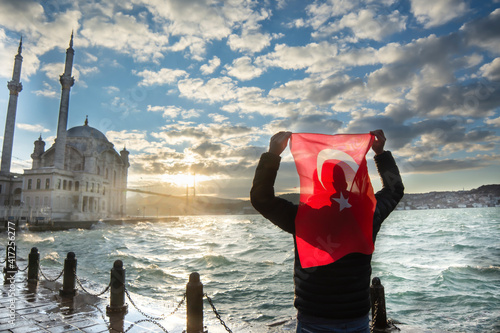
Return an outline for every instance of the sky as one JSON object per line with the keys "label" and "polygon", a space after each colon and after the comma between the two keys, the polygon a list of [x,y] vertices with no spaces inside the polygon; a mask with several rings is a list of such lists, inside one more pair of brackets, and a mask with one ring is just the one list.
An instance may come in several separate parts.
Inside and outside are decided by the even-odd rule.
{"label": "sky", "polygon": [[[382,128],[387,136],[386,149],[393,153],[402,173],[407,193],[471,189],[486,184],[500,184],[500,1],[444,0],[340,0],[318,1],[281,0],[254,1],[248,0],[64,0],[57,1],[0,0],[0,81],[4,81],[4,91],[0,95],[0,130],[4,130],[9,94],[6,84],[11,79],[15,56],[22,36],[22,90],[19,94],[11,171],[19,172],[30,168],[34,142],[41,135],[49,148],[55,139],[61,90],[59,79],[64,70],[65,53],[73,30],[75,52],[73,72],[75,83],[71,90],[68,127],[81,126],[88,115],[89,125],[104,133],[118,152],[125,147],[130,152],[129,187],[172,194],[192,193],[230,198],[248,198],[255,167],[261,154],[267,150],[270,137],[282,129],[298,133],[363,133]],[[276,193],[298,192],[299,181],[289,148],[284,151],[276,186]],[[370,151],[367,158],[374,189],[380,186]]]}

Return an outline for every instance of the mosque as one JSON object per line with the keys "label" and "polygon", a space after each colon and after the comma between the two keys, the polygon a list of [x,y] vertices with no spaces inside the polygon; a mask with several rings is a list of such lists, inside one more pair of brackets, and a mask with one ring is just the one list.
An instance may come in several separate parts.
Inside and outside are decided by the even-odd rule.
{"label": "mosque", "polygon": [[15,59],[12,79],[7,85],[10,92],[4,136],[0,170],[0,219],[7,220],[44,221],[95,221],[106,218],[118,218],[124,216],[126,211],[126,193],[129,162],[129,153],[125,148],[118,153],[102,132],[88,125],[88,118],[83,125],[67,129],[70,90],[74,83],[72,72],[74,52],[72,34],[66,56],[64,72],[59,78],[62,87],[56,140],[50,148],[45,149],[46,144],[40,136],[34,143],[31,169],[25,169],[23,174],[10,172],[11,164],[17,102],[19,94],[23,89],[20,80],[22,59],[22,38]]}

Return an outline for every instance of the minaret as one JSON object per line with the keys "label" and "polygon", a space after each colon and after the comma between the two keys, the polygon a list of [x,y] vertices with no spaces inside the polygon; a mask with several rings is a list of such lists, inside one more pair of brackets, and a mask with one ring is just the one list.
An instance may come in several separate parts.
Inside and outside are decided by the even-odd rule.
{"label": "minaret", "polygon": [[15,55],[15,60],[12,80],[8,82],[7,86],[10,92],[4,135],[2,155],[0,170],[0,175],[6,175],[10,174],[11,161],[12,157],[13,140],[14,134],[17,105],[18,95],[22,90],[22,85],[20,82],[21,68],[23,57],[21,56],[22,48],[22,36],[21,38],[16,57]]}
{"label": "minaret", "polygon": [[58,169],[64,169],[66,139],[66,135],[69,105],[70,90],[74,83],[74,78],[71,76],[72,72],[73,59],[74,55],[73,42],[73,33],[72,31],[69,47],[66,53],[65,69],[63,74],[60,77],[60,81],[62,88],[59,114],[57,132],[57,136],[55,144],[55,148],[54,167]]}
{"label": "minaret", "polygon": [[32,161],[32,169],[37,169],[41,167],[42,166],[41,161],[41,156],[45,151],[45,143],[42,139],[41,134],[38,140],[34,142],[34,150],[32,154],[31,153]]}

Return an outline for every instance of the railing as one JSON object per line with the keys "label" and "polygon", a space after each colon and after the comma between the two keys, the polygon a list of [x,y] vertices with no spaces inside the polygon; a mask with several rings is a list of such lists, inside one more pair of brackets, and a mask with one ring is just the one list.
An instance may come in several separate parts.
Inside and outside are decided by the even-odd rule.
{"label": "railing", "polygon": [[[66,257],[62,271],[53,279],[47,277],[40,267],[40,254],[37,248],[33,247],[28,256],[28,264],[24,269],[20,269],[17,264],[17,249],[15,244],[8,244],[6,251],[4,274],[4,284],[14,284],[16,274],[20,271],[27,271],[27,281],[29,286],[37,285],[41,277],[50,282],[56,282],[59,278],[63,277],[62,287],[59,291],[59,295],[64,298],[72,298],[78,294],[77,284],[83,292],[95,296],[101,296],[108,292],[110,297],[109,304],[106,308],[106,314],[110,319],[109,329],[119,332],[127,332],[136,324],[147,321],[156,325],[164,331],[169,333],[158,321],[163,320],[177,312],[184,302],[186,303],[186,329],[183,333],[207,333],[203,320],[203,299],[206,298],[216,317],[227,332],[232,332],[222,319],[212,300],[203,290],[203,285],[197,272],[191,273],[186,286],[186,291],[181,300],[172,312],[156,317],[147,314],[136,305],[126,287],[125,271],[122,260],[116,260],[111,270],[110,281],[103,291],[96,293],[88,291],[82,284],[76,273],[77,269],[77,261],[75,253],[69,252]],[[125,315],[128,311],[127,299],[137,311],[146,318],[138,321],[125,330],[123,326]],[[104,323],[106,322],[103,314]]]}
{"label": "railing", "polygon": [[[62,287],[59,291],[60,296],[70,298],[76,296],[78,291],[76,285],[84,292],[93,296],[101,296],[109,291],[110,295],[109,304],[106,308],[106,313],[110,320],[109,328],[119,332],[128,332],[136,323],[147,321],[159,326],[164,332],[168,332],[157,320],[163,320],[177,312],[186,301],[186,330],[182,333],[207,333],[203,323],[203,298],[206,297],[216,317],[227,332],[232,332],[221,317],[212,300],[203,290],[203,286],[201,282],[199,273],[195,272],[191,273],[182,299],[170,314],[156,317],[147,314],[136,305],[126,287],[125,271],[122,260],[115,260],[111,271],[109,284],[100,293],[92,293],[85,288],[76,274],[77,266],[77,261],[75,253],[69,251],[65,260],[63,269],[56,278],[51,279],[47,277],[40,267],[40,255],[37,248],[33,247],[28,256],[28,266],[21,270],[17,265],[17,247],[11,243],[7,245],[4,272],[4,284],[14,283],[16,272],[27,270],[27,283],[33,285],[37,285],[39,281],[39,273],[46,281],[55,282],[63,275]],[[392,321],[387,320],[384,288],[378,277],[374,277],[370,289],[372,316],[371,332],[379,333],[399,331]],[[138,312],[146,318],[131,325],[127,330],[123,330],[123,318],[129,309],[126,303],[126,298]]]}

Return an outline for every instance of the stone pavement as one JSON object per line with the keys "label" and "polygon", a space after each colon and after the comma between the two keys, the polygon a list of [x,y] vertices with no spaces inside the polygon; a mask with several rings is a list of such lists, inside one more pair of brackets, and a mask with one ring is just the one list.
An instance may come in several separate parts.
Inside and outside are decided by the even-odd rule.
{"label": "stone pavement", "polygon": [[[27,283],[26,274],[19,271],[16,275],[16,282],[12,284],[3,282],[0,286],[0,291],[2,295],[0,299],[0,332],[25,333],[52,332],[132,332],[167,332],[164,320],[159,322],[145,321],[146,318],[129,304],[127,315],[106,316],[106,307],[109,298],[94,296],[79,290],[76,296],[71,298],[64,298],[59,295],[59,291],[62,287],[61,283],[48,281],[43,279],[35,286]],[[183,328],[179,328],[179,318],[177,318],[177,326],[174,332],[181,332]]]}

